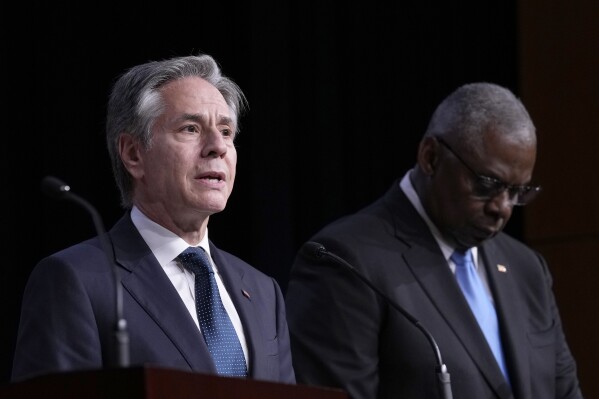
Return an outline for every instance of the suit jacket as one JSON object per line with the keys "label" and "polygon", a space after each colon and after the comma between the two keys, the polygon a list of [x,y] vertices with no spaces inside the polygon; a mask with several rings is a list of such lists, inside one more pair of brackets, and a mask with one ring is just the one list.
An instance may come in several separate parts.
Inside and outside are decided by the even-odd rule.
{"label": "suit jacket", "polygon": [[[496,399],[518,399],[581,398],[575,363],[565,339],[551,286],[552,280],[544,258],[520,242],[502,233],[480,245],[479,251],[489,276],[489,284],[495,301],[511,385],[506,382],[464,297],[433,235],[400,188],[398,179],[380,200],[355,214],[331,223],[311,238],[348,262],[399,307],[405,310],[431,334],[448,369],[454,398]],[[434,348],[421,330],[411,321],[352,273],[351,269],[324,258],[320,261],[311,259],[300,252],[294,262],[286,295],[287,311],[296,377],[300,383],[344,388],[355,399],[390,398],[440,398],[436,372],[438,364]]]}
{"label": "suit jacket", "polygon": [[[115,352],[112,345],[115,328],[116,313],[113,269],[108,264],[97,237],[63,250],[44,259],[33,269],[25,289],[12,372],[13,381],[44,373],[80,369],[99,369],[107,366]],[[171,282],[126,213],[110,231],[109,236],[114,252],[114,258],[122,284],[124,317],[128,324],[130,365],[151,365],[204,373],[217,373],[204,339]],[[249,378],[287,383],[295,383],[283,297],[277,282],[238,258],[217,248],[210,242],[211,253],[242,322],[249,352]]]}

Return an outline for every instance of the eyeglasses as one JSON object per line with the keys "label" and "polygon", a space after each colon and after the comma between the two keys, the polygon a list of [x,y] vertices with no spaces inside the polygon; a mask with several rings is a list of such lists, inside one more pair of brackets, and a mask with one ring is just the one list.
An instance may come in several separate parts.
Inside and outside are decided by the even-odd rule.
{"label": "eyeglasses", "polygon": [[498,179],[478,174],[441,138],[435,136],[435,139],[454,155],[476,178],[474,182],[472,191],[475,197],[486,200],[494,198],[501,194],[507,189],[510,203],[515,206],[523,206],[531,202],[541,190],[541,186],[515,185],[510,185]]}

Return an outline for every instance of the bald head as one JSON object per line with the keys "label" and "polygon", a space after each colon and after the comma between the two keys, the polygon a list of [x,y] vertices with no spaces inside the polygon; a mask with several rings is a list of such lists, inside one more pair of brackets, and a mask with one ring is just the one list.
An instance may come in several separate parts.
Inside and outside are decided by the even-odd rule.
{"label": "bald head", "polygon": [[480,148],[486,132],[494,132],[505,140],[528,145],[536,145],[536,132],[535,127],[526,109],[520,100],[509,90],[495,84],[482,82],[466,84],[460,87],[443,100],[431,117],[425,136],[438,136],[464,147],[472,149]]}

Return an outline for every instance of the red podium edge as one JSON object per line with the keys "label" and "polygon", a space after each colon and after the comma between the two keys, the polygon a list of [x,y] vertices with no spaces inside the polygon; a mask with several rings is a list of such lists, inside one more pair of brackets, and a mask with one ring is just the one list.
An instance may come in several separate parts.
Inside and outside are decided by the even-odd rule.
{"label": "red podium edge", "polygon": [[38,399],[46,397],[59,397],[63,399],[116,399],[120,398],[133,399],[228,399],[236,398],[285,399],[348,399],[347,394],[343,390],[297,384],[297,385],[241,378],[225,377],[151,366],[127,368],[62,372],[38,376],[27,380],[6,384],[0,387],[0,399]]}

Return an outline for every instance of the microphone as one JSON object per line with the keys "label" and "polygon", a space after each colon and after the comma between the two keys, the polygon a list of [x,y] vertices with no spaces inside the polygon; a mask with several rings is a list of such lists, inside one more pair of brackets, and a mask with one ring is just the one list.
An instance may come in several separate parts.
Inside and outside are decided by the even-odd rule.
{"label": "microphone", "polygon": [[112,260],[115,256],[111,245],[108,243],[109,237],[104,227],[101,217],[95,208],[86,200],[71,191],[69,186],[57,178],[52,176],[47,176],[42,179],[41,186],[42,192],[48,196],[58,200],[66,199],[75,202],[86,210],[92,217],[101,246],[109,266],[111,266],[114,279],[116,294],[116,320],[114,336],[116,352],[111,360],[116,367],[125,367],[129,366],[129,340],[127,328],[127,323],[123,316],[123,292],[116,265]]}
{"label": "microphone", "polygon": [[316,242],[308,241],[301,248],[300,253],[310,259],[317,261],[322,261],[324,257],[332,259],[336,263],[341,265],[349,269],[370,288],[385,300],[390,305],[400,313],[424,334],[431,346],[435,354],[437,363],[436,368],[440,393],[444,399],[453,399],[450,382],[450,375],[445,364],[443,363],[440,351],[436,342],[430,332],[413,316],[387,296],[353,266],[342,258],[326,249],[322,244]]}

